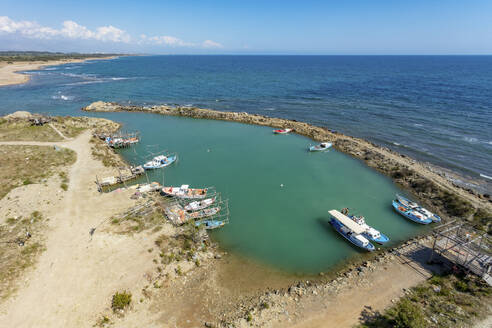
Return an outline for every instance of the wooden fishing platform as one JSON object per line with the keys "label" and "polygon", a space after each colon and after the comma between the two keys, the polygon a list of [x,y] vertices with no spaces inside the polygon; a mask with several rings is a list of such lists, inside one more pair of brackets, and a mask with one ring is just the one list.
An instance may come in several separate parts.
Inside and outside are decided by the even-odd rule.
{"label": "wooden fishing platform", "polygon": [[128,181],[135,179],[139,177],[145,173],[145,171],[141,165],[136,167],[130,166],[131,167],[118,168],[118,175],[107,177],[100,179],[96,176],[96,183],[100,192],[102,192],[104,187],[108,187],[120,184],[123,184]]}
{"label": "wooden fishing platform", "polygon": [[94,137],[104,140],[109,147],[117,149],[120,148],[127,148],[132,146],[140,142],[140,134],[138,131],[132,132],[126,132],[110,133],[102,131],[97,131],[93,133]]}
{"label": "wooden fishing platform", "polygon": [[228,200],[222,200],[219,194],[214,192],[213,197],[216,197],[216,201],[205,209],[210,209],[215,207],[219,207],[219,211],[212,215],[201,217],[196,217],[192,214],[203,210],[194,211],[194,212],[185,210],[184,207],[187,204],[198,200],[196,199],[174,199],[170,201],[164,206],[161,205],[161,208],[166,216],[170,222],[176,226],[182,225],[190,221],[194,221],[195,222],[208,220],[219,221],[226,223],[225,224],[229,223],[229,219],[230,213],[229,211]]}

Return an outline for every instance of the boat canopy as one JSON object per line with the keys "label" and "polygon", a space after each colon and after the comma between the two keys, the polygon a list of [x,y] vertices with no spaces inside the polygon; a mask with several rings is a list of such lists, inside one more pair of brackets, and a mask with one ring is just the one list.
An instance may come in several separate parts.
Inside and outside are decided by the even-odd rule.
{"label": "boat canopy", "polygon": [[365,232],[366,230],[365,228],[358,224],[348,217],[336,210],[330,210],[329,213],[341,223],[352,231],[357,234],[361,234]]}

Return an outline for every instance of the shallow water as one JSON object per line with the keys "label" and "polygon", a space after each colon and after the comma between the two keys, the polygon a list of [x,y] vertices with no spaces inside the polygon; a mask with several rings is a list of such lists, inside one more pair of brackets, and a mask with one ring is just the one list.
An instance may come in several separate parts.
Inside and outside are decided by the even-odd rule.
{"label": "shallow water", "polygon": [[120,151],[124,157],[134,164],[140,164],[152,157],[151,153],[166,149],[179,153],[179,162],[169,168],[149,172],[149,179],[170,185],[188,184],[194,187],[215,186],[224,199],[229,199],[231,223],[212,235],[223,248],[234,253],[243,255],[282,270],[297,273],[315,273],[332,268],[343,260],[363,253],[332,230],[328,223],[329,219],[328,210],[349,207],[366,216],[368,223],[386,233],[392,240],[390,246],[422,231],[423,227],[407,221],[392,211],[391,201],[396,192],[400,192],[390,180],[349,156],[334,150],[323,153],[310,153],[306,150],[311,141],[304,137],[296,135],[273,135],[270,128],[227,122],[161,116],[154,114],[130,113],[113,114],[112,118],[126,123],[124,128],[140,130],[143,142],[133,148]]}

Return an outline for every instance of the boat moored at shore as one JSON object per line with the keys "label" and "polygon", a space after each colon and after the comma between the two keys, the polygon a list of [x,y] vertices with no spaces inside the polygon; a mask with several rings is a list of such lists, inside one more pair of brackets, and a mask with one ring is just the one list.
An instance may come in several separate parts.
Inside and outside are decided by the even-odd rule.
{"label": "boat moored at shore", "polygon": [[176,154],[173,154],[169,155],[160,155],[155,157],[150,161],[146,163],[142,166],[147,170],[161,168],[169,166],[177,160],[177,156]]}
{"label": "boat moored at shore", "polygon": [[401,204],[406,207],[410,208],[418,212],[434,222],[440,222],[441,220],[440,216],[437,215],[424,208],[415,202],[412,201],[402,196],[397,194],[396,196],[396,200]]}
{"label": "boat moored at shore", "polygon": [[187,199],[202,199],[206,197],[208,193],[208,188],[197,189],[189,188],[189,185],[183,185],[179,187],[162,187],[161,191],[163,195],[168,196]]}
{"label": "boat moored at shore", "polygon": [[385,243],[389,241],[389,238],[384,234],[370,226],[366,223],[365,218],[366,217],[360,216],[352,215],[348,213],[348,208],[346,208],[341,211],[342,214],[346,215],[357,224],[362,227],[365,231],[361,234],[365,237],[370,240],[378,243],[381,244]]}
{"label": "boat moored at shore", "polygon": [[195,224],[196,227],[204,226],[206,230],[210,230],[219,228],[224,226],[226,223],[225,221],[217,220],[204,220],[200,221],[196,221]]}
{"label": "boat moored at shore", "polygon": [[398,201],[398,199],[396,199],[392,201],[392,205],[395,210],[400,214],[406,218],[414,222],[421,224],[429,224],[433,222],[433,220],[416,210],[406,206]]}
{"label": "boat moored at shore", "polygon": [[375,249],[374,245],[370,243],[368,239],[363,236],[364,230],[360,225],[356,224],[353,220],[336,210],[330,210],[329,212],[332,217],[330,223],[336,231],[353,244],[359,247],[368,251],[374,251]]}
{"label": "boat moored at shore", "polygon": [[195,211],[204,209],[208,207],[213,204],[216,200],[216,196],[212,198],[205,199],[201,201],[195,201],[188,204],[184,206],[184,209],[187,211]]}

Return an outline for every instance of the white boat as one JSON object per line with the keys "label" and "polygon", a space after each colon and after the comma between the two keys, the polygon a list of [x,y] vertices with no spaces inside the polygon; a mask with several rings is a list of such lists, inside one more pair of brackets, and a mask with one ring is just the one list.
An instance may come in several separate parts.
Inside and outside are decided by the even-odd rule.
{"label": "white boat", "polygon": [[198,219],[212,216],[216,214],[220,211],[220,207],[211,207],[213,208],[208,208],[194,212],[188,213],[188,217],[192,219]]}
{"label": "white boat", "polygon": [[188,204],[184,206],[184,209],[188,211],[195,211],[203,209],[208,207],[214,203],[216,199],[215,197],[211,198],[210,198],[199,201],[195,201]]}
{"label": "white boat", "polygon": [[164,195],[174,197],[186,199],[202,199],[206,197],[208,189],[207,188],[197,189],[189,188],[189,185],[183,185],[180,187],[163,187],[161,191]]}
{"label": "white boat", "polygon": [[144,169],[154,169],[166,167],[170,165],[176,161],[177,157],[175,154],[167,156],[163,155],[155,156],[152,160],[148,162],[143,165]]}
{"label": "white boat", "polygon": [[309,151],[314,152],[324,151],[327,150],[332,147],[332,143],[327,142],[323,142],[317,145],[311,146],[309,147]]}
{"label": "white boat", "polygon": [[341,214],[345,214],[356,223],[364,229],[364,231],[362,235],[370,240],[378,243],[381,244],[385,243],[389,241],[389,238],[385,235],[379,231],[370,226],[365,222],[365,217],[361,216],[352,215],[348,213],[348,209],[344,209]]}
{"label": "white boat", "polygon": [[340,233],[342,236],[353,244],[359,247],[369,251],[374,251],[375,249],[374,245],[370,243],[368,239],[365,238],[363,234],[365,231],[360,225],[356,224],[353,220],[336,210],[330,210],[329,212],[332,217],[330,223],[338,233]]}
{"label": "white boat", "polygon": [[422,207],[418,204],[404,197],[397,194],[396,196],[397,198],[397,202],[407,208],[412,210],[414,213],[423,215],[425,219],[428,219],[433,221],[434,222],[440,222],[441,220],[440,216],[437,215]]}

